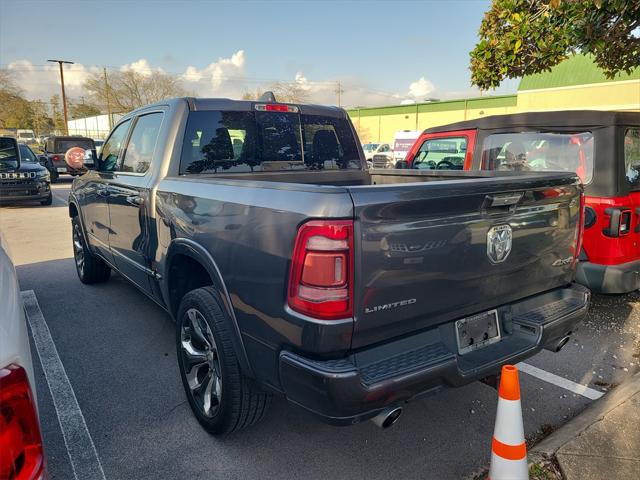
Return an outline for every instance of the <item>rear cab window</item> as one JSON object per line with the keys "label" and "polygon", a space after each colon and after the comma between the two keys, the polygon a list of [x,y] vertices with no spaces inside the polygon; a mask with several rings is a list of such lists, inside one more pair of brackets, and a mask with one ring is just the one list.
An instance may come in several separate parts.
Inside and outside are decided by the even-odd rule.
{"label": "rear cab window", "polygon": [[625,176],[631,191],[640,191],[640,128],[630,128],[625,131],[624,145]]}
{"label": "rear cab window", "polygon": [[56,139],[55,142],[54,153],[66,153],[70,148],[75,147],[80,147],[85,150],[90,150],[94,148],[93,140],[89,139]]}
{"label": "rear cab window", "polygon": [[572,172],[576,173],[584,184],[589,184],[593,176],[594,140],[591,132],[562,133],[542,132],[522,132],[518,133],[506,133],[492,134],[485,138],[482,149],[482,169],[487,170],[516,171],[553,171]]}
{"label": "rear cab window", "polygon": [[180,174],[261,172],[266,171],[361,169],[360,160],[355,138],[347,119],[343,117],[301,114],[297,112],[259,111],[249,112],[227,111],[196,111],[190,113],[187,123],[180,162]]}
{"label": "rear cab window", "polygon": [[420,147],[413,161],[413,168],[420,169],[437,169],[462,170],[464,166],[467,150],[467,137],[447,137],[445,138],[435,138],[425,140]]}

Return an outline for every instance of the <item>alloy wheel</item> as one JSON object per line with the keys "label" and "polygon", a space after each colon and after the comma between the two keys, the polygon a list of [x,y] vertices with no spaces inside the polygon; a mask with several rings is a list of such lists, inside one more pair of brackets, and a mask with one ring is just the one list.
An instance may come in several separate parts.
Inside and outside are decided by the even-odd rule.
{"label": "alloy wheel", "polygon": [[80,228],[78,224],[75,224],[73,230],[73,243],[74,257],[77,269],[80,274],[84,273],[85,258],[85,254],[81,236]]}
{"label": "alloy wheel", "polygon": [[207,417],[213,417],[220,406],[222,395],[222,378],[218,350],[211,330],[203,315],[196,308],[192,308],[187,311],[181,327],[181,344],[182,366],[192,397],[201,413]]}

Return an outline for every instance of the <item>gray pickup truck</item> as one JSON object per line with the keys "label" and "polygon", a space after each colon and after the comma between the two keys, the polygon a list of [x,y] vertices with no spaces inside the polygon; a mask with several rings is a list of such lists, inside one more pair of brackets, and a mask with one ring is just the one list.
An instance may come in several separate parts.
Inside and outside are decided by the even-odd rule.
{"label": "gray pickup truck", "polygon": [[559,351],[588,309],[590,291],[573,283],[576,257],[582,233],[582,188],[576,175],[549,172],[518,175],[508,172],[368,170],[354,129],[343,109],[272,102],[182,98],[155,104],[130,113],[114,127],[92,169],[74,180],[69,200],[75,261],[80,280],[85,283],[105,282],[113,269],[131,282],[175,318],[177,355],[186,395],[198,420],[210,433],[227,433],[251,425],[262,417],[274,392],[332,424],[346,425],[369,419],[386,428],[397,420],[404,403],[421,394],[494,376],[503,364],[518,362],[545,348]]}

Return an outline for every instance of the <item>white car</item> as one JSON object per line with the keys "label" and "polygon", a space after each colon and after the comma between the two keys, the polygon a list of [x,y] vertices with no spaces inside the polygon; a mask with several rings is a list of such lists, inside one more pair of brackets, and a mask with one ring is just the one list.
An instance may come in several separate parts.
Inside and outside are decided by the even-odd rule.
{"label": "white car", "polygon": [[[24,308],[14,266],[7,252],[6,242],[0,233],[0,403],[2,414],[0,418],[0,479],[37,479],[46,478],[46,470],[40,430],[35,392],[35,383]],[[11,415],[4,414],[11,411]]]}
{"label": "white car", "polygon": [[374,155],[379,153],[390,152],[391,148],[389,144],[383,143],[367,143],[362,145],[363,150],[367,161],[371,161]]}

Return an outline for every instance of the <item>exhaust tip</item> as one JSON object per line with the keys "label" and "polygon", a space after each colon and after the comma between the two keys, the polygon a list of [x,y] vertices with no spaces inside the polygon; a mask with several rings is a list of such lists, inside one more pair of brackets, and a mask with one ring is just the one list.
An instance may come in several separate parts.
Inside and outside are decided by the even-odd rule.
{"label": "exhaust tip", "polygon": [[556,353],[560,351],[568,342],[570,338],[569,336],[566,336],[560,340],[556,345],[555,350]]}
{"label": "exhaust tip", "polygon": [[388,407],[380,413],[373,418],[372,417],[372,422],[379,427],[385,430],[395,424],[400,417],[403,411],[402,407]]}

